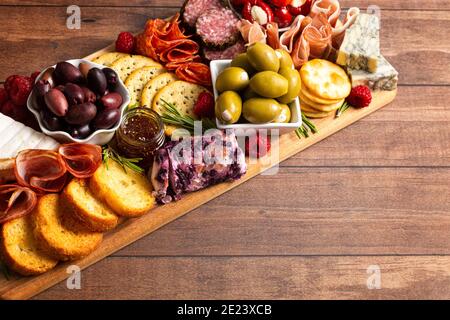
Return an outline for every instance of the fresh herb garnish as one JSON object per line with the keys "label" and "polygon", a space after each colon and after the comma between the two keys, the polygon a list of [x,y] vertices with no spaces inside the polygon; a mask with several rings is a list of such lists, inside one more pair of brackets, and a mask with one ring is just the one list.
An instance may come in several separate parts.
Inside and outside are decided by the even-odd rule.
{"label": "fresh herb garnish", "polygon": [[351,107],[345,100],[342,105],[339,108],[336,113],[335,117],[337,118],[341,116],[345,111]]}
{"label": "fresh herb garnish", "polygon": [[141,174],[145,172],[145,170],[137,165],[141,160],[144,160],[141,158],[126,158],[119,155],[116,150],[115,150],[108,145],[107,145],[103,147],[103,162],[105,165],[107,169],[109,169],[108,168],[107,164],[109,159],[113,160],[120,164],[126,173],[126,170],[127,167],[132,170]]}
{"label": "fresh herb garnish", "polygon": [[318,130],[312,122],[303,114],[302,115],[302,126],[297,129],[296,132],[297,135],[299,139],[302,139],[302,137],[306,138],[309,137],[309,132],[311,132],[314,134],[318,132]]}
{"label": "fresh herb garnish", "polygon": [[[188,115],[182,115],[175,106],[174,104],[170,103],[163,99],[160,100],[163,102],[163,106],[164,110],[161,117],[164,123],[181,127],[191,132],[194,132],[194,122],[197,121]],[[200,121],[202,121],[202,127],[203,131],[216,128],[215,122],[210,119],[204,118]]]}

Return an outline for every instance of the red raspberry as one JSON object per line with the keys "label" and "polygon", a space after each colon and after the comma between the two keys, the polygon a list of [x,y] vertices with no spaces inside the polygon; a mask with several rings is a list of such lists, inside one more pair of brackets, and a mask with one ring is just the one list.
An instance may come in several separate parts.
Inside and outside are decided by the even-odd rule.
{"label": "red raspberry", "polygon": [[208,92],[201,92],[196,103],[193,110],[196,115],[200,118],[214,118],[215,114],[214,107],[214,99],[212,95]]}
{"label": "red raspberry", "polygon": [[0,108],[8,99],[9,101],[9,99],[6,89],[2,88],[0,88]]}
{"label": "red raspberry", "polygon": [[15,79],[21,76],[17,75],[12,75],[8,77],[5,82],[4,85],[5,90],[9,93],[10,92],[11,84],[13,81]]}
{"label": "red raspberry", "polygon": [[270,136],[266,135],[262,135],[261,136],[259,132],[255,135],[253,135],[247,138],[246,137],[245,150],[246,156],[250,156],[254,157],[256,154],[256,159],[264,156],[270,151],[271,147],[271,143]]}
{"label": "red raspberry", "polygon": [[40,72],[41,71],[35,71],[35,72],[31,74],[32,83],[34,84],[37,77],[39,76]]}
{"label": "red raspberry", "polygon": [[118,37],[116,41],[116,51],[124,53],[132,54],[134,51],[136,43],[135,37],[129,32],[121,32]]}
{"label": "red raspberry", "polygon": [[14,76],[14,78],[8,82],[9,77],[7,80],[8,85],[7,88],[5,82],[5,87],[12,102],[16,105],[21,106],[25,106],[29,95],[31,92],[33,85],[31,77],[18,76]]}
{"label": "red raspberry", "polygon": [[8,100],[5,102],[4,102],[0,108],[1,113],[12,118],[14,117],[14,114],[16,107],[12,101]]}
{"label": "red raspberry", "polygon": [[370,90],[367,86],[359,85],[361,86],[357,86],[352,89],[350,94],[346,99],[348,103],[352,106],[356,108],[361,108],[368,107],[370,104],[372,100],[372,95]]}

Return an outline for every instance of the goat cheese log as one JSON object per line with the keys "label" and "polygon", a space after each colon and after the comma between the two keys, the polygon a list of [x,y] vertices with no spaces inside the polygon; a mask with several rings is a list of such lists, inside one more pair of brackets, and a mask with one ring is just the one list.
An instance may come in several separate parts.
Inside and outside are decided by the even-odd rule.
{"label": "goat cheese log", "polygon": [[[170,141],[162,148],[157,151],[154,158],[153,168],[150,172],[155,196],[160,203],[168,203],[174,200],[179,200],[182,194],[196,191],[209,186],[223,182],[237,180],[241,178],[246,172],[245,154],[239,146],[234,134],[227,135],[223,134],[221,136],[213,135],[194,138],[188,138],[178,141]],[[220,158],[215,158],[218,152],[222,155]]]}

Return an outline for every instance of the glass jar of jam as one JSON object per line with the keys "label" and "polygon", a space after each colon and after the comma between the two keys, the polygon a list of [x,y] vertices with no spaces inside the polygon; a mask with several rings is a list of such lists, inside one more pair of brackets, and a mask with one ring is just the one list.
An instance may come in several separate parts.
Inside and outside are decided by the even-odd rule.
{"label": "glass jar of jam", "polygon": [[131,110],[126,113],[120,126],[116,133],[116,142],[118,151],[124,156],[128,158],[142,158],[139,165],[144,168],[148,168],[152,165],[154,152],[163,146],[165,140],[164,129],[164,125],[159,115],[151,109],[140,107]]}

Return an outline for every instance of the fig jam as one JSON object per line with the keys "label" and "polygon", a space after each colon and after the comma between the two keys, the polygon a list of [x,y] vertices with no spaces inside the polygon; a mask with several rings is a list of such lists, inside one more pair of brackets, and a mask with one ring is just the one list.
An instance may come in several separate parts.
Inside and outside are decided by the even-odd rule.
{"label": "fig jam", "polygon": [[164,143],[165,138],[164,133],[164,125],[159,115],[151,109],[139,107],[131,110],[123,116],[124,118],[116,134],[117,149],[122,155],[128,158],[142,158],[139,165],[144,168],[148,168],[152,165],[154,152],[160,148]]}

